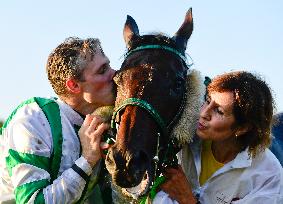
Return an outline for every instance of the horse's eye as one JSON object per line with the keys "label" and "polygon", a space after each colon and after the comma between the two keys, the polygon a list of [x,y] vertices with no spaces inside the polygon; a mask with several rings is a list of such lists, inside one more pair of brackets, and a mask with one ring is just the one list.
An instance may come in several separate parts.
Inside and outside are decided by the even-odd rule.
{"label": "horse's eye", "polygon": [[175,83],[175,89],[179,91],[182,89],[184,82],[183,78],[179,77],[177,77]]}
{"label": "horse's eye", "polygon": [[175,80],[174,82],[173,80],[170,90],[170,95],[174,96],[174,97],[179,94],[180,94],[180,93],[183,89],[184,85],[184,81],[181,77],[177,77]]}
{"label": "horse's eye", "polygon": [[176,83],[176,88],[181,88],[183,83],[182,82],[181,80],[177,80]]}

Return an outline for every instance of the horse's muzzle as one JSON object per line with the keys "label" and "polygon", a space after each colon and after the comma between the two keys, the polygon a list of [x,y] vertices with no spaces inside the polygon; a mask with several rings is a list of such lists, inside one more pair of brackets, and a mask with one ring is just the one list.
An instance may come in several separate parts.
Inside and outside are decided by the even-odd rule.
{"label": "horse's muzzle", "polygon": [[115,145],[111,148],[110,148],[105,161],[107,169],[112,176],[112,182],[116,185],[120,186],[122,188],[130,188],[138,185],[144,180],[145,175],[150,176],[152,171],[151,163],[146,153],[141,150],[137,151],[131,151],[135,153],[123,152],[116,150]]}

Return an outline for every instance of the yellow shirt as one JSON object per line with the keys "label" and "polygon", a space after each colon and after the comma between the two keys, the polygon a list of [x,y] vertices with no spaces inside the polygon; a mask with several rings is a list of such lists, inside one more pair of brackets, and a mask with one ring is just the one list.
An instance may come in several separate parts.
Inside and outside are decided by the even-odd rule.
{"label": "yellow shirt", "polygon": [[219,169],[224,166],[224,164],[217,161],[215,159],[212,152],[211,147],[212,142],[210,140],[208,141],[203,141],[202,145],[201,158],[201,171],[199,179],[200,185],[202,186],[213,174],[215,172]]}

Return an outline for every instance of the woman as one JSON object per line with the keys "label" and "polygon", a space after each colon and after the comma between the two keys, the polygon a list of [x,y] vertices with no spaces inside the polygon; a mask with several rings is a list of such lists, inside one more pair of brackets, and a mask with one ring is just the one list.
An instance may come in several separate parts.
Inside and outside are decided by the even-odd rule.
{"label": "woman", "polygon": [[[207,86],[207,95],[206,100],[201,110],[195,139],[190,146],[193,168],[184,168],[184,173],[181,167],[177,169],[169,169],[165,172],[166,182],[160,187],[164,192],[159,192],[155,198],[154,203],[158,203],[163,202],[170,203],[178,201],[180,203],[226,203],[263,204],[283,203],[282,195],[283,189],[283,178],[282,167],[274,155],[268,149],[271,139],[270,135],[273,112],[273,100],[270,89],[266,83],[258,77],[248,72],[230,72],[217,77]],[[183,160],[182,163],[191,163]]]}

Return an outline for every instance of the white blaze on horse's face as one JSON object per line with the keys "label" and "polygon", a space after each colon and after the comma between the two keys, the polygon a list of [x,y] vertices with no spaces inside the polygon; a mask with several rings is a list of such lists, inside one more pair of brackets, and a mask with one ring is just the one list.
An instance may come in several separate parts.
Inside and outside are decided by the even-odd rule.
{"label": "white blaze on horse's face", "polygon": [[155,36],[151,35],[140,36],[138,27],[134,19],[128,16],[124,29],[124,39],[129,50],[121,69],[114,78],[117,87],[116,110],[113,121],[117,123],[117,138],[116,142],[109,151],[106,158],[106,167],[111,175],[114,184],[123,188],[125,192],[135,198],[145,194],[149,189],[156,176],[161,172],[155,171],[160,167],[155,162],[155,158],[162,159],[167,149],[167,145],[170,139],[167,133],[171,130],[168,126],[175,117],[181,105],[185,91],[185,84],[187,69],[186,63],[184,62],[186,45],[193,29],[192,9],[187,12],[184,22],[172,38],[160,35]]}

